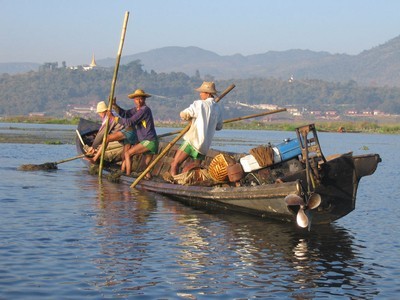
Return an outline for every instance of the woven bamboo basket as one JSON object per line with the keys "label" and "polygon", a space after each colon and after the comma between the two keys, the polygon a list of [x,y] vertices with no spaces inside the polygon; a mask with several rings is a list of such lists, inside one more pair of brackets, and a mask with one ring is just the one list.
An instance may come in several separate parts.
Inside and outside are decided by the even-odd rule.
{"label": "woven bamboo basket", "polygon": [[213,180],[218,181],[226,181],[228,178],[228,173],[227,169],[228,165],[230,165],[235,163],[234,159],[228,155],[221,153],[217,155],[216,155],[210,163],[209,166],[208,171]]}

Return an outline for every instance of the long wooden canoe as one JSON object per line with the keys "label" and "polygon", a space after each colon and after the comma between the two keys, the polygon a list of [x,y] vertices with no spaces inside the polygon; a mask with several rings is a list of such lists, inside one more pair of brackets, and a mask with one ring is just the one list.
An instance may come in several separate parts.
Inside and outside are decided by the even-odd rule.
{"label": "long wooden canoe", "polygon": [[[173,199],[192,206],[237,211],[288,222],[297,222],[302,227],[313,225],[330,223],[345,216],[355,209],[357,190],[361,177],[373,174],[381,160],[379,154],[354,155],[350,152],[325,159],[320,147],[316,130],[313,124],[297,128],[297,139],[290,141],[290,144],[273,146],[274,154],[273,163],[262,167],[254,160],[254,156],[244,153],[232,153],[211,149],[208,153],[202,168],[211,172],[217,158],[229,157],[231,160],[227,167],[240,165],[238,174],[233,174],[235,178],[231,180],[231,173],[223,180],[201,181],[197,183],[181,184],[174,183],[164,180],[165,172],[169,171],[170,164],[178,146],[174,146],[155,166],[151,171],[152,179],[148,180],[143,179],[136,185],[137,189],[149,191],[165,195]],[[98,129],[98,124],[82,119],[78,125],[78,129],[85,143],[89,146],[93,140]],[[123,184],[131,184],[146,167],[142,156],[135,156],[131,165],[133,172],[131,176],[122,175],[119,180]],[[104,171],[114,172],[120,168],[119,156],[115,157],[105,163]],[[77,137],[76,145],[78,154],[84,153],[82,144]],[[167,142],[160,142],[160,151],[167,146]],[[261,149],[271,147],[270,145],[261,145]]]}

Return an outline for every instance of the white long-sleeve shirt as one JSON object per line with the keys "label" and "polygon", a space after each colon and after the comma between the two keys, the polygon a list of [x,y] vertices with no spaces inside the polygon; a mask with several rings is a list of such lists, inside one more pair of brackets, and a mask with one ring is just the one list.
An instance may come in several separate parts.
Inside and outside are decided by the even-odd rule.
{"label": "white long-sleeve shirt", "polygon": [[201,154],[205,155],[209,149],[211,145],[212,140],[216,130],[221,130],[223,125],[222,112],[219,104],[214,101],[214,98],[209,98],[205,100],[197,100],[192,103],[189,107],[181,112],[188,114],[192,119],[192,123],[190,128],[183,138],[186,141],[195,149]]}

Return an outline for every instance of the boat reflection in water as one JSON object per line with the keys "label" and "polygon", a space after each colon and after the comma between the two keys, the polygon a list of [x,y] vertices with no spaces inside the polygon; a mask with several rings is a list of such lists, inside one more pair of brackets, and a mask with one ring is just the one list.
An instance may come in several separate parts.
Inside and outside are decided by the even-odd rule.
{"label": "boat reflection in water", "polygon": [[[189,245],[192,251],[186,250],[181,256],[181,260],[192,263],[192,269],[199,269],[198,275],[202,276],[202,270],[212,265],[226,264],[227,270],[219,270],[221,277],[224,273],[228,278],[231,271],[244,280],[240,283],[244,289],[248,285],[264,285],[266,290],[264,296],[269,296],[271,291],[275,292],[279,291],[292,293],[301,298],[313,298],[323,295],[327,297],[338,295],[346,295],[350,297],[372,297],[378,294],[373,278],[381,277],[365,268],[362,258],[357,257],[357,249],[358,245],[354,245],[354,237],[345,229],[333,224],[319,227],[311,232],[305,232],[299,229],[293,224],[287,224],[274,221],[260,220],[240,214],[235,215],[218,213],[213,215],[211,210],[208,215],[201,215],[200,219],[193,216],[189,220],[182,211],[180,221],[188,227],[189,234],[181,237],[183,245]],[[344,288],[345,292],[337,290],[333,294],[332,287],[337,289]],[[196,274],[190,273],[191,278],[196,278]],[[226,256],[234,261],[228,262]],[[214,248],[216,253],[210,253]],[[219,225],[213,227],[214,222]]]}
{"label": "boat reflection in water", "polygon": [[[127,296],[137,295],[158,296],[172,297],[196,298],[200,295],[229,295],[233,297],[267,297],[273,295],[279,295],[302,298],[345,296],[350,298],[373,297],[378,293],[374,281],[378,276],[365,268],[362,257],[358,257],[356,239],[346,230],[337,225],[319,226],[310,232],[299,229],[296,224],[267,220],[236,213],[224,213],[214,210],[198,210],[188,207],[159,194],[132,190],[125,186],[111,183],[106,181],[100,185],[96,197],[96,213],[93,217],[96,223],[93,237],[100,250],[92,259],[101,273],[96,275],[95,286],[112,286],[114,293]],[[85,180],[94,180],[87,185],[94,187],[98,177],[88,176]]]}

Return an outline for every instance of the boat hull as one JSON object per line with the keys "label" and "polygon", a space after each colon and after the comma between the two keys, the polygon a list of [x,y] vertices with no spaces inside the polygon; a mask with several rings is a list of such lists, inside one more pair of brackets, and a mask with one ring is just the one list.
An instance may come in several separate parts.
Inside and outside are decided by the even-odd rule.
{"label": "boat hull", "polygon": [[[198,185],[187,185],[173,184],[163,180],[163,173],[169,170],[170,163],[177,149],[175,145],[155,166],[151,172],[153,178],[149,180],[142,179],[136,186],[137,189],[162,194],[185,204],[201,208],[243,212],[265,218],[274,219],[287,222],[296,222],[296,216],[302,207],[298,205],[291,206],[286,203],[285,198],[292,193],[306,200],[309,193],[310,184],[308,185],[306,168],[296,159],[281,164],[271,171],[267,169],[253,172],[254,177],[262,178],[261,172],[267,172],[271,178],[271,173],[280,173],[279,177],[274,178],[274,182],[252,182],[248,185],[225,182],[210,186]],[[318,181],[312,192],[321,195],[321,204],[315,209],[308,211],[312,218],[313,225],[322,224],[328,224],[348,214],[355,209],[357,189],[361,178],[374,173],[380,160],[379,154],[371,154],[359,156],[353,156],[351,152],[342,155],[338,155],[319,164],[319,174]],[[123,184],[131,184],[145,168],[143,157],[139,156],[133,158],[132,168],[133,172],[131,176],[122,175],[119,180]],[[90,128],[86,120],[78,129],[84,138],[96,131],[97,127]],[[119,164],[111,163],[104,163],[104,172],[112,172],[119,168]],[[206,164],[210,162],[220,151],[211,149],[207,155]],[[77,141],[77,153],[83,153],[82,145]],[[164,142],[160,142],[160,152],[168,145]],[[232,156],[236,156],[232,153],[226,153]]]}

